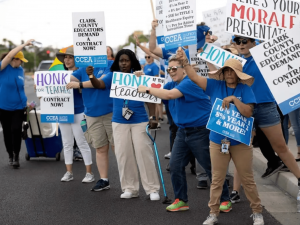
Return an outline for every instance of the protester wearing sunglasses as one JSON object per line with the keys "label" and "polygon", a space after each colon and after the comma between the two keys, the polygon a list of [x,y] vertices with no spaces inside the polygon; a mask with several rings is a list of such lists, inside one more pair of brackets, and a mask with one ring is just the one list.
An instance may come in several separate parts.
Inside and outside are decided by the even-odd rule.
{"label": "protester wearing sunglasses", "polygon": [[[208,120],[211,109],[211,103],[208,97],[201,88],[191,81],[186,74],[181,61],[176,58],[176,54],[169,58],[169,64],[168,71],[173,81],[166,84],[163,89],[151,88],[140,85],[138,91],[141,93],[147,93],[163,99],[168,100],[169,109],[175,124],[178,126],[178,129],[172,150],[172,155],[170,161],[170,172],[175,198],[174,203],[167,207],[166,210],[174,212],[179,211],[184,211],[189,209],[188,202],[186,177],[185,168],[193,155],[205,170],[209,177],[211,178],[211,167],[209,149],[209,130],[206,129],[206,125]],[[229,191],[226,183],[224,183],[221,199],[222,202],[226,202],[226,210],[231,210],[231,204],[229,201]]]}

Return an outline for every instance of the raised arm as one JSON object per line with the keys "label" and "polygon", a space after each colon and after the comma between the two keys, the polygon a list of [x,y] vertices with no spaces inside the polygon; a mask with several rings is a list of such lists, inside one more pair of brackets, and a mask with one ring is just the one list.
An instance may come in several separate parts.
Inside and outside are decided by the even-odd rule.
{"label": "raised arm", "polygon": [[1,67],[0,70],[2,70],[6,68],[9,63],[10,65],[10,63],[16,54],[20,51],[26,46],[32,45],[32,43],[31,42],[35,40],[33,39],[31,39],[29,40],[23,44],[18,46],[10,51],[2,61]]}
{"label": "raised arm", "polygon": [[176,58],[182,61],[183,62],[183,66],[189,78],[201,88],[205,91],[207,86],[207,79],[204,77],[197,75],[197,74],[193,67],[190,65],[186,55],[184,51],[181,47],[179,47],[176,54]]}
{"label": "raised arm", "polygon": [[149,50],[155,55],[161,58],[163,58],[162,51],[162,50],[158,45],[157,47],[156,40],[156,28],[158,25],[158,20],[156,19],[152,21],[152,28],[150,36],[149,45]]}
{"label": "raised arm", "polygon": [[93,87],[97,89],[105,89],[105,84],[103,80],[99,79],[96,78],[93,73],[94,69],[92,66],[88,66],[86,69],[86,73],[87,73],[90,79],[90,81]]}

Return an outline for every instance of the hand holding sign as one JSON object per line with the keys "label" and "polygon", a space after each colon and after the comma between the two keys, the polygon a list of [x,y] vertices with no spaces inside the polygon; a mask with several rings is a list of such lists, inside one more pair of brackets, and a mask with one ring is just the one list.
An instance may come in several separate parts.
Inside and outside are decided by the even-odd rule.
{"label": "hand holding sign", "polygon": [[137,76],[138,77],[139,77],[143,75],[145,75],[143,71],[135,71],[133,74]]}
{"label": "hand holding sign", "polygon": [[94,68],[92,66],[88,66],[86,69],[86,73],[89,75],[92,75],[94,71]]}
{"label": "hand holding sign", "polygon": [[158,25],[158,20],[156,19],[154,19],[151,24],[153,30],[155,30]]}
{"label": "hand holding sign", "polygon": [[232,102],[234,103],[234,101],[236,97],[234,96],[229,96],[223,99],[222,108],[225,109],[225,108],[229,109],[231,101]]}
{"label": "hand holding sign", "polygon": [[185,65],[189,63],[189,62],[186,55],[184,50],[180,47],[179,47],[176,53],[176,58],[184,63],[182,64]]}

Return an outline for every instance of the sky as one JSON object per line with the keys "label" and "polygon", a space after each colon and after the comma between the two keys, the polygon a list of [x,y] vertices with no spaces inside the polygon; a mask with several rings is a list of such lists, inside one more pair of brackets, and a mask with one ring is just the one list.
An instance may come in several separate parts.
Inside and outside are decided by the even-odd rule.
{"label": "sky", "polygon": [[[0,0],[0,44],[4,38],[12,41],[16,44],[20,44],[22,40],[34,39],[42,43],[44,47],[51,45],[56,48],[61,48],[71,45],[73,40],[72,27],[72,12],[87,12],[104,11],[105,16],[106,36],[106,44],[114,48],[126,43],[127,37],[137,30],[141,30],[145,34],[149,34],[151,29],[151,22],[153,19],[150,0]],[[197,10],[197,23],[202,22],[202,11],[204,11],[225,6],[228,0],[196,0]],[[153,0],[154,8],[157,0]]]}

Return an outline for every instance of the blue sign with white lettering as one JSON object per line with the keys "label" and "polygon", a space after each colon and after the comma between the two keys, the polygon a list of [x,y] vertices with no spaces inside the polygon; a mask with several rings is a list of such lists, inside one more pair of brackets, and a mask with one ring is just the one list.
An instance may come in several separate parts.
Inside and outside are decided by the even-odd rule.
{"label": "blue sign with white lettering", "polygon": [[164,37],[165,49],[172,49],[177,48],[183,46],[192,45],[197,44],[197,34],[196,29],[195,31],[191,31],[185,32],[169,35]]}
{"label": "blue sign with white lettering", "polygon": [[251,136],[254,119],[253,117],[248,118],[241,115],[235,105],[230,103],[229,109],[222,109],[222,100],[217,98],[213,106],[208,123],[207,124],[207,129],[208,129],[224,136],[240,142],[250,146],[251,142]]}
{"label": "blue sign with white lettering", "polygon": [[85,67],[89,66],[98,67],[107,67],[108,62],[107,57],[107,55],[100,55],[84,56],[80,56],[76,55],[74,56],[75,62],[76,67]]}
{"label": "blue sign with white lettering", "polygon": [[44,123],[74,123],[74,115],[66,114],[41,114],[41,122]]}
{"label": "blue sign with white lettering", "polygon": [[292,97],[293,98],[288,99],[285,101],[279,104],[278,105],[283,115],[285,115],[299,108],[300,108],[300,94],[297,95]]}

